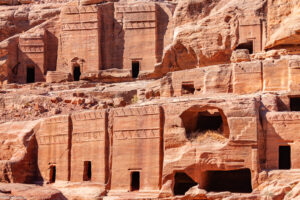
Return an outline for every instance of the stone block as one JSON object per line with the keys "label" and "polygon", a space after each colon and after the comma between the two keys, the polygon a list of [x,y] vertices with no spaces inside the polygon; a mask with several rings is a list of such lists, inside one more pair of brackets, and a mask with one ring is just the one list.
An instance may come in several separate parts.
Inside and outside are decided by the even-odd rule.
{"label": "stone block", "polygon": [[288,67],[289,75],[289,91],[299,91],[300,89],[300,59],[293,59],[289,61],[289,69]]}
{"label": "stone block", "polygon": [[283,59],[279,60],[267,60],[263,61],[263,91],[270,91],[283,90],[287,90],[288,88],[288,60],[286,59]]}
{"label": "stone block", "polygon": [[238,94],[246,94],[255,93],[261,91],[262,87],[262,66],[261,62],[257,61],[258,62],[248,62],[236,64],[233,64],[233,93]]}
{"label": "stone block", "polygon": [[66,73],[53,71],[48,71],[46,77],[46,82],[49,83],[58,83],[62,82],[71,81],[72,79],[72,77],[70,73]]}

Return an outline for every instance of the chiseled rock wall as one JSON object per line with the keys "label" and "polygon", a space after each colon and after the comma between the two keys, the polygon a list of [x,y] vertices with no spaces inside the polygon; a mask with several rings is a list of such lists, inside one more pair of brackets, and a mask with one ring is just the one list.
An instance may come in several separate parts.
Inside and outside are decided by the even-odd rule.
{"label": "chiseled rock wall", "polygon": [[[165,114],[164,137],[164,154],[163,177],[163,184],[167,184],[163,188],[167,191],[172,190],[173,184],[168,186],[168,180],[173,179],[176,171],[184,172],[194,179],[203,188],[207,184],[204,173],[210,170],[232,170],[236,169],[249,168],[252,173],[252,184],[256,186],[257,173],[260,167],[259,158],[261,147],[257,146],[258,138],[261,133],[258,128],[258,116],[257,103],[255,98],[233,98],[229,99],[220,97],[185,101],[163,105]],[[192,114],[208,110],[220,109],[224,128],[224,135],[228,137],[223,143],[213,142],[208,140],[202,143],[198,141],[191,141],[187,139],[187,130],[183,122],[184,120],[188,120],[188,124],[192,123],[198,117]],[[226,134],[227,129],[228,135]]]}
{"label": "chiseled rock wall", "polygon": [[60,115],[62,116],[49,118],[42,121],[40,125],[40,128],[37,132],[36,136],[38,147],[38,165],[39,173],[42,178],[45,182],[51,182],[51,176],[50,174],[51,166],[56,166],[56,176],[58,180],[64,180],[66,181],[70,179],[70,154],[69,154],[71,142],[70,137],[71,132],[70,131],[70,115]]}
{"label": "chiseled rock wall", "polygon": [[75,114],[71,116],[72,120],[73,129],[72,130],[72,137],[71,141],[72,145],[71,156],[71,175],[70,180],[76,182],[80,182],[85,175],[84,172],[84,161],[91,161],[91,175],[92,173],[91,181],[100,183],[105,184],[108,179],[108,171],[109,167],[108,158],[108,145],[109,147],[107,128],[107,114],[106,110],[101,110],[99,111],[93,111]]}
{"label": "chiseled rock wall", "polygon": [[161,186],[161,172],[163,155],[162,144],[162,119],[163,115],[160,106],[151,105],[153,106],[148,106],[132,108],[121,108],[113,110],[113,120],[112,124],[113,128],[112,146],[111,150],[112,154],[111,181],[111,190],[116,190],[131,191],[129,181],[133,172],[140,172],[140,190],[143,191],[159,191]]}
{"label": "chiseled rock wall", "polygon": [[[255,59],[251,61],[232,63],[230,64],[216,65],[198,68],[178,71],[170,73],[159,82],[148,86],[146,98],[150,98],[155,97],[155,90],[161,94],[161,96],[186,96],[206,94],[224,93],[243,94],[251,94],[263,91],[265,92],[280,91],[296,91],[299,89],[300,57],[295,55],[293,56],[283,56],[261,59]],[[154,88],[155,84],[159,89]],[[188,91],[188,86],[191,89]]]}
{"label": "chiseled rock wall", "polygon": [[273,169],[278,167],[278,161],[277,156],[279,153],[279,146],[284,146],[291,145],[291,168],[295,169],[300,168],[300,160],[298,156],[300,152],[299,143],[300,137],[298,133],[297,135],[294,131],[299,129],[299,124],[300,116],[298,112],[271,112],[266,115],[268,124],[267,126],[266,151],[267,161],[266,161],[268,169]]}
{"label": "chiseled rock wall", "polygon": [[[257,178],[255,174],[259,171],[258,154],[261,148],[257,145],[259,132],[258,127],[258,115],[257,102],[255,98],[217,98],[189,101],[180,101],[176,103],[163,103],[162,108],[157,105],[113,109],[108,118],[105,110],[85,112],[71,115],[62,115],[45,119],[40,122],[18,122],[2,125],[2,136],[5,143],[10,141],[4,137],[12,127],[17,132],[20,124],[28,128],[24,132],[34,138],[34,132],[38,143],[31,143],[23,148],[32,154],[30,158],[31,163],[37,161],[36,165],[29,165],[28,169],[19,170],[11,174],[13,182],[25,182],[23,171],[32,170],[38,175],[46,182],[51,182],[51,167],[56,166],[56,180],[80,182],[84,176],[84,161],[91,161],[92,167],[92,181],[104,184],[111,175],[111,190],[130,190],[130,181],[131,172],[139,171],[141,175],[141,191],[155,190],[159,191],[163,183],[173,179],[174,172],[178,168],[184,171],[201,184],[204,180],[192,173],[198,166],[200,171],[213,170],[225,170],[245,168],[252,169],[254,184]],[[212,142],[209,149],[207,145],[189,141],[188,135],[188,126],[187,121],[197,121],[198,116],[193,114],[207,110],[220,110],[223,122],[223,132],[226,142],[221,144]],[[18,149],[14,151],[8,150],[1,156],[7,156],[23,152]],[[17,160],[19,165],[27,161],[24,156]],[[9,149],[16,148],[17,144],[12,144]],[[24,140],[26,135],[24,134],[18,137]],[[190,153],[197,150],[198,154]],[[36,151],[31,152],[31,148]]]}
{"label": "chiseled rock wall", "polygon": [[[31,122],[11,122],[0,125],[2,143],[1,150],[1,182],[29,182],[36,180],[51,181],[51,167],[56,166],[56,180],[79,182],[83,181],[86,174],[85,161],[91,161],[92,171],[91,182],[103,185],[103,189],[110,190],[109,195],[117,196],[131,190],[130,181],[132,172],[140,172],[140,192],[149,192],[160,193],[161,197],[173,195],[175,184],[175,176],[177,172],[185,173],[197,183],[201,189],[206,189],[209,171],[222,171],[248,169],[251,174],[252,188],[256,191],[265,191],[265,182],[272,178],[273,171],[264,176],[262,170],[267,169],[278,169],[278,147],[284,145],[291,145],[291,166],[293,170],[299,168],[298,149],[300,139],[294,131],[298,126],[299,117],[297,112],[290,112],[288,107],[285,112],[276,112],[280,109],[279,98],[284,99],[275,94],[264,95],[256,94],[244,96],[238,96],[227,94],[221,94],[203,98],[199,96],[162,101],[157,105],[140,105],[117,109],[82,112],[70,115],[62,115]],[[218,138],[213,137],[192,139],[190,134],[198,120],[198,113],[219,113],[222,119],[222,135]],[[209,197],[209,193],[204,192],[205,197]],[[197,195],[203,194],[198,190]],[[275,186],[269,190],[276,190]]]}

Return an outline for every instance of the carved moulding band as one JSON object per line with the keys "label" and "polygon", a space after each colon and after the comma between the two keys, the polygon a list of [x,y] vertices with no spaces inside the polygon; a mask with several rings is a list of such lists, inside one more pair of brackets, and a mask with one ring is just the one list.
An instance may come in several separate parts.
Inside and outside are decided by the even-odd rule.
{"label": "carved moulding band", "polygon": [[120,140],[135,139],[143,139],[156,138],[160,138],[160,129],[150,129],[146,130],[130,130],[114,131],[114,139]]}

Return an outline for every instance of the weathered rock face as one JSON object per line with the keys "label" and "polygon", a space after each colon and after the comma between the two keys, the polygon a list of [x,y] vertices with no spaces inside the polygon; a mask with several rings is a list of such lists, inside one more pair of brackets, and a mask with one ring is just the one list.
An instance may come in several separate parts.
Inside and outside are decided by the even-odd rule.
{"label": "weathered rock face", "polygon": [[[1,12],[0,27],[0,47],[1,51],[0,60],[0,83],[19,82],[26,82],[26,68],[23,66],[29,66],[33,67],[36,65],[40,66],[40,70],[36,70],[37,81],[45,81],[44,74],[45,70],[45,66],[49,66],[46,70],[52,70],[56,67],[57,53],[57,40],[55,30],[56,26],[52,20],[59,15],[60,11],[59,5],[52,4],[48,5],[15,6],[8,8],[4,7],[0,7]],[[43,29],[30,30],[31,33],[23,34],[21,39],[19,33],[23,32],[36,26],[41,26]],[[47,41],[50,43],[45,47],[45,37],[47,35]],[[45,33],[45,28],[47,28],[47,34],[40,35],[42,31]],[[34,44],[37,38],[40,38],[40,41]],[[46,56],[44,52],[48,52],[48,51],[52,52]],[[27,54],[34,54],[36,53],[41,53],[37,56]]]}
{"label": "weathered rock face", "polygon": [[0,186],[0,198],[9,199],[26,199],[47,200],[51,200],[55,199],[58,200],[62,200],[66,199],[61,193],[61,192],[55,189],[48,187],[43,187],[34,185],[14,184],[5,184],[1,183]]}
{"label": "weathered rock face", "polygon": [[48,3],[67,2],[70,0],[50,0],[52,1],[48,0],[1,0],[0,3],[0,5],[17,5],[24,4],[39,3],[39,4],[44,3]]}
{"label": "weathered rock face", "polygon": [[299,28],[300,14],[300,6],[299,1],[295,0],[277,1],[268,0],[268,37],[267,48],[276,48],[287,47],[293,51],[299,51],[300,35],[299,37],[300,26]]}
{"label": "weathered rock face", "polygon": [[7,38],[14,35],[14,34],[21,33],[56,16],[60,14],[60,9],[59,5],[52,4],[48,5],[33,5],[15,6],[7,8],[8,7],[2,6],[0,8],[1,15],[0,22],[0,42]]}
{"label": "weathered rock face", "polygon": [[[93,74],[98,77],[99,70],[110,70],[114,68],[120,69],[131,72],[130,77],[137,78],[140,72],[153,71],[155,63],[161,61],[164,47],[170,44],[173,36],[172,15],[174,5],[169,3],[152,3],[154,2],[140,3],[136,2],[131,4],[122,2],[97,4],[90,2],[81,2],[81,6],[71,3],[65,6],[62,11],[61,18],[62,26],[58,50],[58,62],[57,71],[64,72],[68,72],[73,75],[74,80],[80,77],[74,77],[76,69],[79,73],[81,79],[85,79],[87,73]],[[92,22],[90,18],[96,19]],[[103,78],[97,77],[98,80]]]}
{"label": "weathered rock face", "polygon": [[89,0],[59,1],[0,1],[0,64],[0,183],[0,198],[89,200],[94,199],[162,199],[166,200],[219,199],[295,199],[299,198],[300,139],[298,135],[300,103],[300,62],[298,34],[299,1],[257,0],[250,1],[222,0],[151,1],[124,0],[116,1]]}
{"label": "weathered rock face", "polygon": [[0,5],[15,5],[19,3],[18,0],[1,0],[0,3]]}
{"label": "weathered rock face", "polygon": [[[5,39],[14,34],[25,31],[44,22],[42,28],[45,32],[40,38],[40,43],[34,39],[36,32],[43,31],[38,28],[33,29],[17,42],[24,55],[16,57],[19,48],[12,42],[15,50],[10,52],[8,57],[2,56],[0,65],[2,65],[1,82],[18,82],[23,83],[35,81],[52,81],[56,82],[69,80],[68,73],[75,79],[98,80],[103,80],[99,71],[116,68],[129,71],[132,78],[155,78],[163,76],[168,72],[211,65],[229,63],[233,50],[238,49],[248,49],[250,54],[260,52],[265,48],[278,48],[283,45],[299,43],[297,36],[297,21],[299,6],[297,1],[286,1],[278,6],[280,2],[274,1],[269,2],[258,0],[248,2],[217,0],[212,1],[202,0],[195,1],[181,1],[177,4],[162,2],[158,3],[129,1],[112,2],[96,1],[56,1],[51,4],[45,0],[38,5],[34,4],[9,7],[3,7],[3,25],[0,41]],[[126,76],[120,79],[116,76],[118,80],[128,81],[130,77]],[[39,58],[30,56],[36,53],[40,53]],[[293,46],[294,55],[298,47]],[[55,17],[61,12],[60,19]],[[22,38],[27,38],[28,44]],[[57,75],[51,72],[58,71]],[[61,4],[57,2],[64,2],[67,4]],[[8,51],[4,47],[2,51]],[[53,20],[49,24],[49,19]],[[287,30],[291,30],[285,35]],[[11,72],[13,68],[15,72]],[[29,73],[30,77],[26,77]]]}
{"label": "weathered rock face", "polygon": [[1,182],[6,182],[11,183],[15,182],[20,183],[31,183],[38,178],[37,163],[37,149],[36,140],[34,134],[34,130],[39,122],[11,122],[9,123],[1,124],[0,128],[1,138],[1,167],[0,178]]}
{"label": "weathered rock face", "polygon": [[258,52],[262,50],[263,46],[263,39],[261,35],[264,31],[260,25],[264,16],[258,11],[263,9],[265,5],[265,1],[250,1],[246,2],[234,1],[227,1],[215,0],[213,1],[199,0],[197,1],[183,1],[179,2],[174,15],[174,22],[176,27],[174,31],[174,40],[172,45],[165,50],[163,62],[155,68],[157,72],[165,74],[166,72],[197,67],[230,62],[232,51],[236,48],[249,48],[247,47],[242,47],[245,42],[252,41],[252,51]]}

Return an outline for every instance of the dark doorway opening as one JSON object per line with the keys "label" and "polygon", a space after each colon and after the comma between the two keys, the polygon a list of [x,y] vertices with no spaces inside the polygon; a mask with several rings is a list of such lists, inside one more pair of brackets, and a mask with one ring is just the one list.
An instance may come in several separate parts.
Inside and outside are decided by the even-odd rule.
{"label": "dark doorway opening", "polygon": [[174,196],[175,195],[183,195],[191,188],[197,185],[197,183],[185,173],[181,172],[177,172],[175,175]]}
{"label": "dark doorway opening", "polygon": [[236,49],[248,49],[250,54],[253,54],[253,41],[249,41],[246,43],[242,43],[237,46]]}
{"label": "dark doorway opening", "polygon": [[131,191],[138,191],[140,188],[140,172],[136,171],[134,172],[132,172],[131,175]]}
{"label": "dark doorway opening", "polygon": [[50,166],[50,176],[49,180],[50,178],[50,183],[54,183],[56,180],[56,166]]}
{"label": "dark doorway opening", "polygon": [[80,79],[81,74],[80,67],[81,66],[74,66],[73,75],[74,81],[79,81]]}
{"label": "dark doorway opening", "polygon": [[199,112],[198,115],[197,126],[197,130],[200,132],[210,130],[214,130],[218,131],[219,129],[221,132],[222,124],[222,118],[219,112],[218,112],[214,114],[213,115],[207,112]]}
{"label": "dark doorway opening", "polygon": [[89,181],[91,180],[92,172],[92,168],[91,161],[84,161],[84,170],[83,177],[83,181]]}
{"label": "dark doorway opening", "polygon": [[194,83],[192,82],[183,82],[182,85],[182,95],[185,95],[194,94],[195,90]]}
{"label": "dark doorway opening", "polygon": [[239,193],[251,193],[252,191],[251,177],[251,173],[249,169],[240,169],[242,170],[222,171],[207,171],[207,179],[206,186],[207,187],[203,188],[209,192],[213,191],[214,192],[218,192],[227,191]]}
{"label": "dark doorway opening", "polygon": [[27,67],[27,83],[34,83],[35,81],[35,67]]}
{"label": "dark doorway opening", "polygon": [[290,169],[291,167],[291,151],[290,146],[279,146],[279,169]]}
{"label": "dark doorway opening", "polygon": [[140,62],[138,61],[132,61],[132,78],[138,78],[139,73],[140,69]]}
{"label": "dark doorway opening", "polygon": [[300,111],[300,98],[298,97],[290,97],[290,107],[291,111]]}

